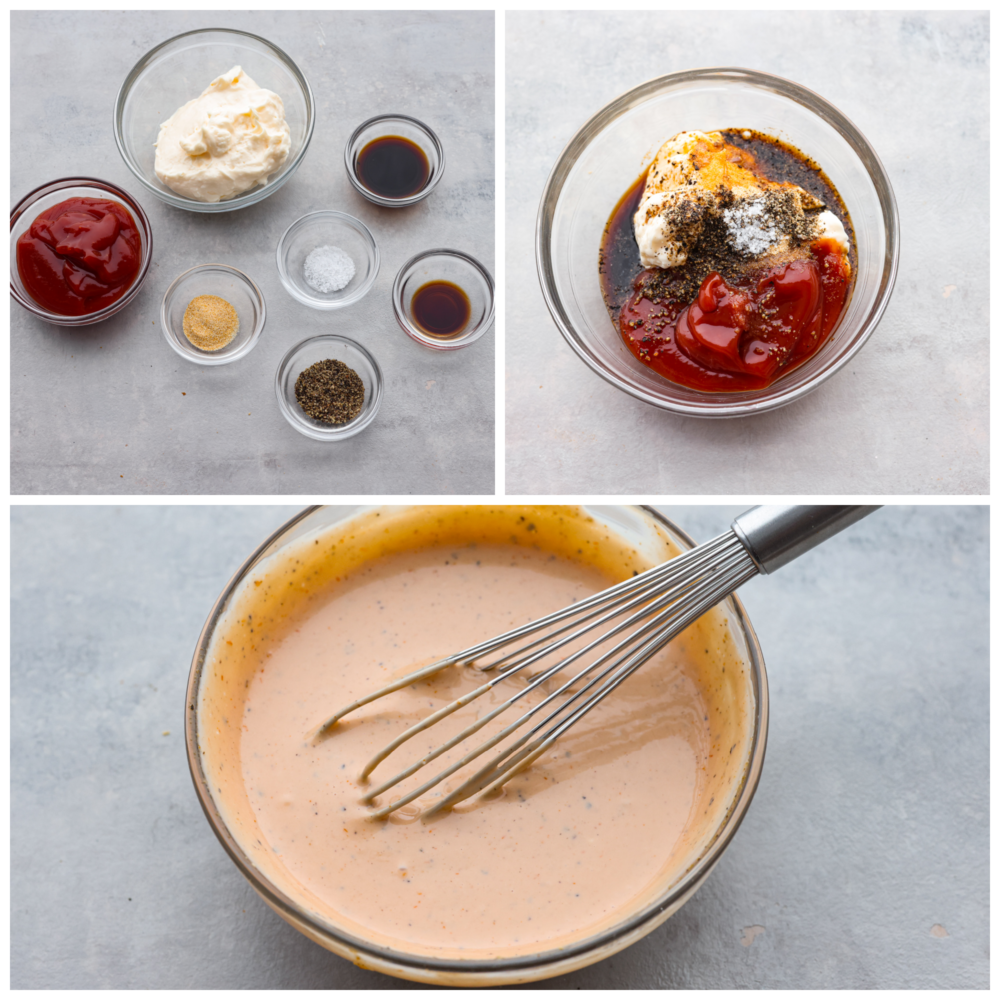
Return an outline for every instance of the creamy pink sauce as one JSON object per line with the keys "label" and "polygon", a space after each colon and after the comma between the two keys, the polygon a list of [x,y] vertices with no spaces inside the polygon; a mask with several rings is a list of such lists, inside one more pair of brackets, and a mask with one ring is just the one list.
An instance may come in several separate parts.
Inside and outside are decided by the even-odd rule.
{"label": "creamy pink sauce", "polygon": [[[241,823],[256,826],[257,849],[304,891],[305,906],[320,917],[383,946],[442,957],[511,955],[557,948],[619,921],[636,902],[677,878],[697,856],[712,803],[738,786],[739,760],[722,772],[712,757],[746,739],[745,722],[734,724],[705,682],[707,664],[743,666],[721,626],[696,626],[642,668],[526,771],[509,780],[499,797],[476,798],[426,823],[415,816],[430,800],[419,800],[385,821],[371,821],[358,777],[364,763],[403,729],[481,683],[484,675],[473,667],[451,668],[356,711],[320,741],[312,736],[332,711],[408,672],[595,592],[613,582],[607,573],[536,546],[452,543],[371,558],[315,590],[275,636],[253,649],[243,686],[238,767],[250,812]],[[517,677],[392,754],[372,775],[376,783],[392,775],[527,683]],[[421,781],[444,767],[452,754],[432,763]]]}

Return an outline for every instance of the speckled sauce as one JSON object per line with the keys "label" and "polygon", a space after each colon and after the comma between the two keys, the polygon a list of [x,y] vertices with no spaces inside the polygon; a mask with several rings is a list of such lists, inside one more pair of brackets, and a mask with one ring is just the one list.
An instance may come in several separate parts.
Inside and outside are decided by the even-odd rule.
{"label": "speckled sauce", "polygon": [[[573,552],[572,532],[555,545],[547,528],[525,518],[518,533],[497,545],[505,530],[478,531],[489,515],[477,513],[457,532],[419,538],[415,549],[401,543],[349,555],[333,578],[298,557],[253,582],[260,601],[254,613],[252,592],[218,665],[220,678],[230,657],[230,679],[242,677],[240,729],[234,756],[222,766],[240,803],[237,827],[252,829],[257,852],[314,915],[386,948],[444,957],[498,957],[557,948],[619,921],[636,902],[683,873],[706,835],[706,825],[740,777],[736,758],[718,765],[723,749],[746,744],[746,716],[712,690],[707,671],[731,661],[731,674],[743,667],[723,622],[695,626],[638,672],[496,796],[473,799],[427,822],[417,818],[424,797],[383,821],[371,821],[358,776],[365,762],[401,731],[484,680],[475,667],[450,668],[355,712],[319,741],[314,731],[335,709],[399,676],[585,596],[628,574],[620,552],[594,557],[587,539]],[[527,683],[519,675],[397,751],[374,772],[374,782],[388,778]],[[449,753],[429,766],[441,770],[451,758]],[[546,686],[524,700],[538,701],[551,687]],[[646,568],[632,551],[633,568]]]}

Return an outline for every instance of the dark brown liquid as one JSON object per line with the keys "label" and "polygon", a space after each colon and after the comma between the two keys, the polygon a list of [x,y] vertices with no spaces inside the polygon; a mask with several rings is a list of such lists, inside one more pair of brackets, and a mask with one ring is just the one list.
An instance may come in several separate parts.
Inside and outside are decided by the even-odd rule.
{"label": "dark brown liquid", "polygon": [[363,185],[378,195],[391,198],[404,198],[416,194],[426,186],[430,176],[430,166],[427,156],[421,148],[410,140],[400,136],[384,136],[371,141],[362,148],[356,159],[356,171]]}
{"label": "dark brown liquid", "polygon": [[416,325],[427,335],[441,339],[448,339],[459,335],[467,325],[471,314],[470,302],[465,292],[455,284],[444,281],[434,281],[423,285],[415,292],[411,305],[411,312]]}

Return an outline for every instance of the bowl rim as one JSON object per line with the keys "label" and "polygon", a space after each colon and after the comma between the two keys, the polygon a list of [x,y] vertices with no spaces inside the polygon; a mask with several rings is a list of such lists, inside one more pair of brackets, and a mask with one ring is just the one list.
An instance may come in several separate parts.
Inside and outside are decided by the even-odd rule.
{"label": "bowl rim", "polygon": [[[331,209],[322,209],[307,213],[291,223],[280,238],[275,251],[275,258],[280,280],[288,293],[298,301],[313,308],[328,310],[339,308],[355,303],[365,296],[374,284],[380,270],[381,256],[378,246],[370,229],[364,222],[346,213]],[[356,231],[370,247],[373,255],[373,264],[367,279],[359,285],[351,295],[335,300],[314,299],[302,291],[292,280],[284,264],[283,253],[286,241],[292,232],[308,221],[318,217],[333,218],[345,223]]]}
{"label": "bowl rim", "polygon": [[[398,324],[409,337],[421,345],[432,349],[445,351],[461,349],[470,345],[479,339],[487,332],[494,321],[496,305],[496,292],[494,280],[486,267],[477,259],[470,254],[450,248],[433,248],[418,253],[405,262],[397,273],[392,286],[391,297],[393,311]],[[422,259],[435,255],[445,255],[462,259],[469,264],[485,278],[489,289],[490,305],[488,313],[477,327],[467,335],[453,340],[436,340],[426,335],[410,322],[402,306],[402,288],[404,275]]]}
{"label": "bowl rim", "polygon": [[141,231],[143,256],[139,271],[133,283],[119,299],[100,310],[83,316],[69,316],[48,311],[28,296],[22,295],[11,279],[11,297],[29,312],[43,320],[55,325],[68,326],[85,326],[107,319],[123,309],[138,292],[147,277],[152,260],[153,244],[152,226],[144,210],[137,200],[126,191],[114,183],[90,177],[67,177],[54,180],[35,188],[22,198],[12,209],[10,215],[11,233],[15,224],[37,201],[48,194],[75,187],[91,187],[106,191],[125,202],[127,207],[135,216]]}
{"label": "bowl rim", "polygon": [[[735,835],[757,790],[765,756],[769,718],[769,695],[766,669],[758,638],[736,593],[729,597],[740,631],[746,640],[752,686],[756,701],[754,730],[743,780],[727,816],[699,859],[664,896],[615,927],[564,948],[513,958],[481,960],[438,959],[379,947],[315,920],[257,871],[221,818],[212,799],[198,747],[197,708],[200,683],[211,637],[233,594],[258,561],[270,553],[288,533],[326,505],[310,505],[272,532],[237,569],[213,606],[199,636],[192,659],[186,691],[185,738],[189,769],[198,799],[214,833],[234,863],[266,903],[318,943],[337,943],[341,953],[361,966],[399,977],[431,981],[424,973],[451,974],[448,985],[498,985],[542,979],[562,972],[567,961],[594,952],[592,960],[571,966],[576,969],[614,954],[657,927],[702,884]],[[695,547],[694,539],[650,505],[621,505],[653,517],[683,546]],[[345,520],[381,505],[360,505]]]}
{"label": "bowl rim", "polygon": [[[266,322],[266,304],[260,288],[246,273],[237,268],[226,264],[209,262],[190,267],[177,276],[165,292],[161,302],[160,315],[162,332],[168,344],[179,356],[194,363],[207,366],[218,366],[234,362],[241,359],[251,352],[259,340]],[[166,311],[167,302],[171,295],[183,280],[194,273],[207,270],[219,270],[230,272],[249,286],[259,305],[259,318],[251,335],[240,350],[224,357],[212,357],[211,353],[199,354],[189,353],[175,336],[171,334]]]}
{"label": "bowl rim", "polygon": [[[610,384],[647,404],[683,415],[707,418],[726,418],[766,412],[791,403],[809,393],[850,362],[865,345],[881,319],[891,297],[898,270],[900,250],[898,207],[888,174],[872,146],[855,124],[820,94],[784,77],[739,67],[708,67],[661,75],[630,89],[603,106],[575,133],[558,156],[543,189],[536,218],[535,241],[536,270],[547,309],[564,339],[589,368]],[[555,285],[550,249],[555,209],[566,178],[594,134],[665,87],[702,80],[749,84],[774,91],[799,103],[825,121],[846,141],[864,164],[878,196],[885,227],[886,248],[877,300],[862,322],[860,332],[851,348],[826,368],[816,373],[807,383],[765,400],[725,404],[726,393],[704,393],[705,405],[660,398],[631,383],[607,368],[578,337],[562,306]]]}
{"label": "bowl rim", "polygon": [[[118,90],[113,107],[113,134],[119,152],[127,167],[144,187],[165,203],[185,210],[210,213],[235,210],[255,203],[267,197],[283,185],[298,168],[307,151],[314,133],[316,118],[315,98],[307,79],[297,65],[284,50],[263,37],[238,29],[219,27],[206,27],[183,32],[168,38],[143,54],[127,74]],[[301,148],[292,160],[283,164],[280,173],[280,181],[276,183],[269,180],[235,196],[218,202],[201,202],[181,196],[168,189],[162,190],[150,182],[140,170],[128,150],[121,128],[121,112],[126,98],[139,74],[159,51],[185,37],[211,33],[222,33],[245,37],[260,43],[275,53],[286,65],[298,82],[306,99],[307,120]]]}
{"label": "bowl rim", "polygon": [[[384,113],[367,119],[353,130],[345,146],[344,157],[348,177],[353,187],[369,201],[383,207],[405,207],[415,204],[429,196],[437,186],[445,170],[445,154],[443,145],[434,130],[418,119],[402,113]],[[438,167],[425,187],[413,195],[402,198],[393,198],[380,195],[363,185],[357,175],[351,150],[361,132],[373,124],[390,120],[400,120],[410,123],[424,133],[433,145],[438,157]]]}
{"label": "bowl rim", "polygon": [[[384,376],[381,368],[374,356],[366,348],[356,341],[340,334],[323,333],[307,337],[290,347],[281,358],[275,373],[274,385],[280,411],[291,426],[305,436],[321,442],[339,442],[351,437],[368,427],[375,418],[380,407],[384,389]],[[360,352],[371,366],[374,373],[372,399],[367,413],[344,424],[333,424],[328,431],[300,421],[285,397],[282,386],[282,376],[287,365],[297,352],[307,345],[319,341],[344,344]]]}

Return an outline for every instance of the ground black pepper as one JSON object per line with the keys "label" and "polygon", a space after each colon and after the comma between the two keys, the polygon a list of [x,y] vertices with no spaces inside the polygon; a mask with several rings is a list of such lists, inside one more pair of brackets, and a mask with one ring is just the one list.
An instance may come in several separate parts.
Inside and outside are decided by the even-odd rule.
{"label": "ground black pepper", "polygon": [[364,383],[358,374],[343,362],[335,359],[327,359],[315,363],[301,372],[296,380],[295,387],[296,400],[306,414],[325,423],[336,424],[345,423],[355,418],[361,411],[365,396]]}

